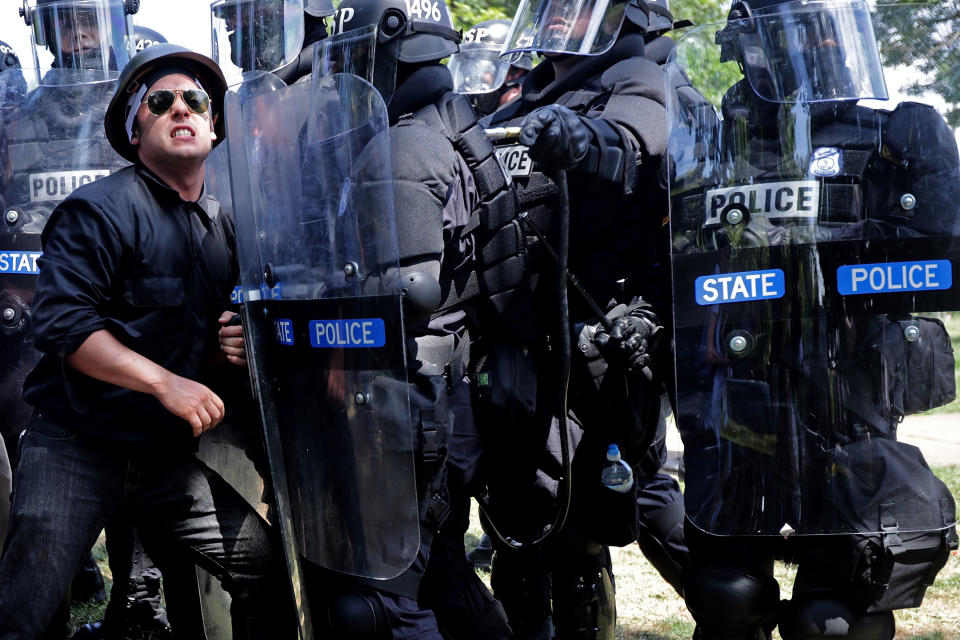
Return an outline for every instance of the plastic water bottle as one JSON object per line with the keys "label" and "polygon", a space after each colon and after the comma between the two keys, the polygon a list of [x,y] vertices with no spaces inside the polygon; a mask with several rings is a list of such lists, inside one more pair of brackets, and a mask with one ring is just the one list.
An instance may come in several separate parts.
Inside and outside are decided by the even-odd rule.
{"label": "plastic water bottle", "polygon": [[630,491],[634,481],[631,467],[626,462],[622,460],[618,446],[612,443],[608,448],[606,456],[608,461],[602,469],[601,480],[604,486],[619,493],[626,493]]}

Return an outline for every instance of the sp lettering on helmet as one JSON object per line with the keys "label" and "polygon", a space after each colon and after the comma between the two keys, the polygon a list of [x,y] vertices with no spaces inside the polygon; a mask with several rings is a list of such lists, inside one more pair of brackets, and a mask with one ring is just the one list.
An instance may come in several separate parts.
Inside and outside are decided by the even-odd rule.
{"label": "sp lettering on helmet", "polygon": [[463,42],[464,44],[471,43],[479,43],[485,41],[483,40],[489,36],[489,29],[478,27],[476,27],[471,29],[465,34]]}
{"label": "sp lettering on helmet", "polygon": [[337,35],[350,30],[351,28],[349,24],[356,14],[355,8],[350,7],[341,7],[335,12],[331,27],[331,35]]}
{"label": "sp lettering on helmet", "polygon": [[491,49],[495,47],[498,49],[504,42],[510,27],[510,21],[499,19],[497,20],[489,20],[481,22],[473,26],[464,36],[462,44],[478,44],[489,45]]}

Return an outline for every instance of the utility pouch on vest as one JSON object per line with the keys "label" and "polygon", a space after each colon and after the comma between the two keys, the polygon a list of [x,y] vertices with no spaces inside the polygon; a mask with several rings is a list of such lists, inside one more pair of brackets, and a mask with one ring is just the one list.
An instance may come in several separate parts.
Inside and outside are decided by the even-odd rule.
{"label": "utility pouch on vest", "polygon": [[585,492],[583,521],[586,525],[586,534],[593,540],[601,544],[611,546],[624,546],[634,543],[640,535],[639,512],[637,501],[637,483],[636,478],[628,492],[618,493],[604,486],[600,480],[601,472],[599,466],[588,479],[591,488]]}
{"label": "utility pouch on vest", "polygon": [[833,455],[835,472],[826,485],[824,512],[829,517],[842,518],[854,531],[871,532],[857,535],[852,557],[831,559],[831,562],[849,562],[852,590],[860,605],[870,612],[883,611],[920,606],[926,589],[946,562],[951,549],[957,549],[955,502],[948,489],[932,472],[916,447],[887,438],[873,438],[834,448]]}
{"label": "utility pouch on vest", "polygon": [[881,314],[871,318],[857,354],[845,371],[848,408],[883,433],[891,433],[894,426],[903,416],[928,410],[955,400],[954,356],[950,338],[941,322],[935,318],[911,317],[901,320],[893,320]]}
{"label": "utility pouch on vest", "polygon": [[445,467],[448,441],[452,430],[453,414],[448,408],[447,383],[443,375],[431,375],[420,372],[412,376],[409,397],[413,422],[418,428],[417,465],[418,491],[421,523],[433,529],[439,529],[449,512],[449,501],[446,484]]}
{"label": "utility pouch on vest", "polygon": [[914,317],[898,322],[906,339],[904,351],[905,361],[902,368],[904,377],[904,395],[903,402],[905,415],[921,412],[950,403],[956,398],[955,367],[954,353],[950,338],[942,322],[936,318],[920,317]]}
{"label": "utility pouch on vest", "polygon": [[518,346],[497,344],[492,346],[489,352],[477,359],[471,374],[471,380],[475,401],[475,408],[481,420],[488,425],[507,424],[533,417],[536,411],[537,399],[537,376],[533,354],[526,348]]}
{"label": "utility pouch on vest", "polygon": [[760,454],[769,461],[775,455],[777,447],[777,436],[773,427],[772,402],[769,385],[764,381],[731,378],[723,381],[720,406],[721,435],[723,439]]}

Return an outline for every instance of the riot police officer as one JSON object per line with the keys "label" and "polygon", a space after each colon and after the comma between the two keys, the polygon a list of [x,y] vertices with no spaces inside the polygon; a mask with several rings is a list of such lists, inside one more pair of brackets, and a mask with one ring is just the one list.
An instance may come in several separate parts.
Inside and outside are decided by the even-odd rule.
{"label": "riot police officer", "polygon": [[[605,544],[626,544],[639,536],[638,494],[614,495],[599,482],[608,444],[618,443],[636,476],[646,512],[662,512],[650,556],[665,559],[657,567],[678,586],[682,565],[665,553],[668,537],[676,538],[682,559],[682,508],[677,487],[669,477],[659,488],[655,479],[663,460],[664,386],[649,369],[661,326],[669,316],[663,221],[667,201],[656,177],[667,137],[663,75],[657,63],[644,58],[644,34],[649,22],[645,4],[632,2],[600,15],[562,3],[526,2],[519,7],[504,49],[505,56],[532,50],[546,57],[523,81],[521,97],[489,117],[489,127],[521,127],[519,141],[504,140],[497,152],[513,175],[522,209],[529,212],[522,224],[524,269],[520,272],[508,260],[489,267],[503,287],[493,298],[506,327],[490,337],[488,357],[477,373],[480,424],[516,425],[485,434],[487,455],[497,460],[488,478],[487,525],[502,532],[491,575],[496,596],[504,602],[517,637],[550,638],[552,624],[558,637],[611,638],[615,619],[611,569]],[[554,530],[552,543],[541,549],[517,549],[502,538],[530,541]],[[568,277],[550,255],[565,256],[580,285],[565,301]],[[571,443],[579,438],[572,460],[573,487],[560,439],[569,431]],[[525,381],[513,387],[537,389],[535,398],[504,388],[510,378]],[[576,358],[564,357],[570,339],[577,342]],[[563,370],[571,371],[568,394],[556,391],[568,387]],[[564,524],[563,507],[569,498],[570,508]]]}
{"label": "riot police officer", "polygon": [[455,91],[468,95],[481,117],[489,114],[519,96],[521,79],[533,68],[533,56],[526,52],[510,62],[501,61],[499,54],[510,27],[510,20],[484,20],[467,31],[460,46],[460,51],[451,56],[448,65],[453,78]]}
{"label": "riot police officer", "polygon": [[[775,626],[786,640],[832,637],[888,639],[895,635],[893,609],[920,606],[925,590],[956,545],[954,500],[915,448],[896,441],[896,427],[903,416],[943,404],[955,397],[953,361],[939,358],[950,339],[939,320],[917,313],[958,308],[958,299],[941,293],[939,278],[909,280],[941,258],[956,260],[960,158],[953,133],[933,107],[909,101],[881,109],[859,104],[860,99],[888,99],[869,6],[856,0],[813,5],[773,0],[736,1],[724,25],[703,27],[680,44],[671,74],[681,75],[716,44],[721,63],[735,63],[740,76],[732,87],[722,73],[698,75],[704,95],[722,96],[716,109],[678,104],[670,145],[678,419],[685,447],[687,532],[693,562],[683,592],[702,639],[769,639]],[[775,557],[799,564],[791,598],[781,603],[772,570]]]}
{"label": "riot police officer", "polygon": [[[468,387],[464,382],[470,337],[464,308],[472,299],[462,285],[470,273],[474,243],[466,231],[492,207],[508,207],[512,196],[468,99],[454,92],[450,72],[439,61],[457,52],[460,35],[453,27],[445,3],[407,4],[401,0],[347,1],[340,4],[333,20],[333,35],[339,36],[378,26],[373,83],[386,101],[398,219],[399,261],[405,284],[405,323],[408,346],[413,362],[410,372],[413,421],[419,432],[417,487],[421,526],[421,546],[411,569],[394,581],[366,583],[366,590],[352,597],[365,599],[373,611],[382,611],[393,630],[376,637],[440,637],[439,628],[457,637],[509,638],[505,615],[465,560],[460,523],[469,517],[466,485],[469,462],[460,458],[458,442],[468,437],[472,424]],[[446,520],[457,520],[452,538],[447,538]],[[434,578],[420,585],[429,560]]]}

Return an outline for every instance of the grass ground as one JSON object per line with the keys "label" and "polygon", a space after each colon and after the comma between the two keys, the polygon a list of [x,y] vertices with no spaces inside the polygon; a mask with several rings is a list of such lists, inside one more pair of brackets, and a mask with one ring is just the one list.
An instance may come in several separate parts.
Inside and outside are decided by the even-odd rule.
{"label": "grass ground", "polygon": [[[618,624],[615,640],[688,640],[692,635],[694,624],[681,599],[660,577],[635,546],[611,550],[616,576]],[[928,592],[921,608],[897,611],[897,640],[960,640],[960,557],[954,552]],[[71,620],[75,626],[101,618],[104,606],[76,605],[71,611]],[[948,485],[955,496],[960,495],[960,466],[934,468],[938,476]],[[793,567],[777,564],[776,576],[781,586],[781,598],[789,597],[794,572]],[[102,537],[94,552],[107,581],[111,580]],[[476,545],[481,532],[475,513],[465,540],[469,549]],[[130,640],[150,640],[144,637]],[[780,640],[779,633],[773,636]]]}

